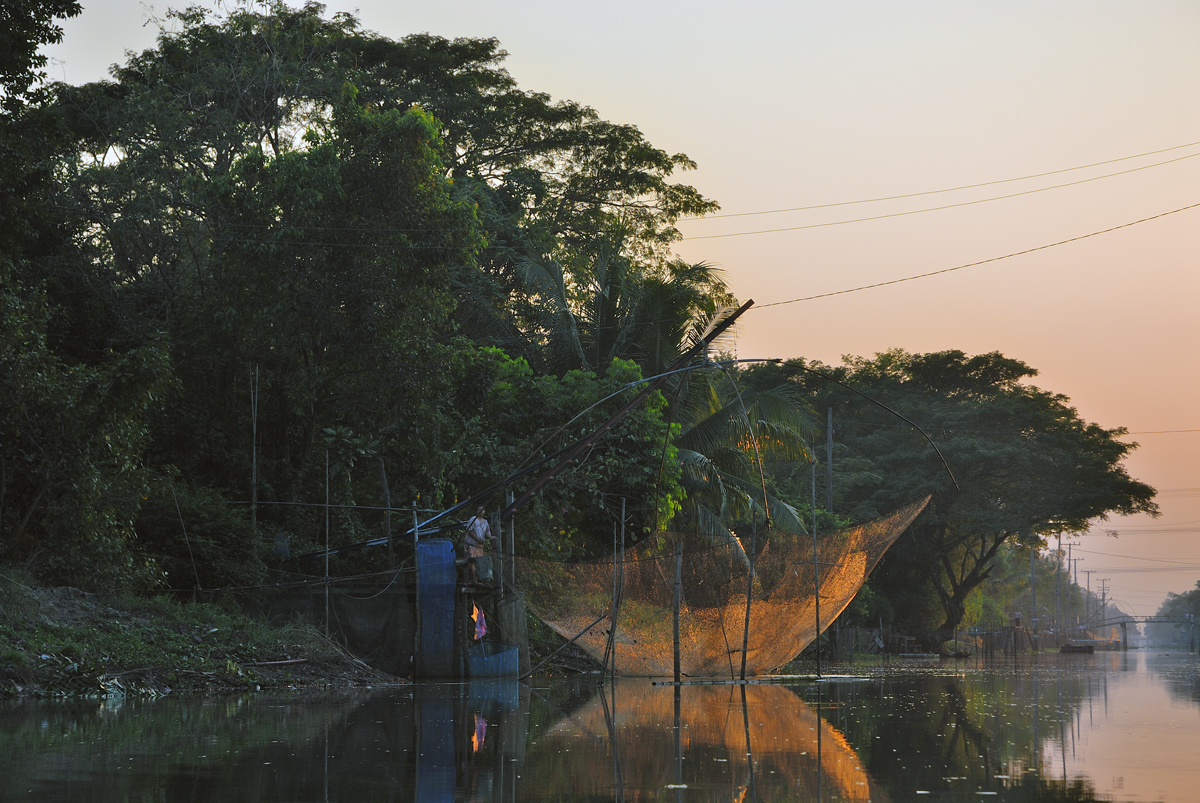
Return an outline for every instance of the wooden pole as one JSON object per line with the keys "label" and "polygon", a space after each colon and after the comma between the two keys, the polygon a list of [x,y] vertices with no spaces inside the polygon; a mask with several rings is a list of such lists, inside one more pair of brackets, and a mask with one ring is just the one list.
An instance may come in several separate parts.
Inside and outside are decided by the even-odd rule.
{"label": "wooden pole", "polygon": [[[618,580],[618,596],[623,591],[626,514],[626,500],[623,496],[622,500],[620,538],[620,559],[617,567],[620,573]],[[620,611],[619,603],[615,609],[613,624],[614,636],[612,650],[613,669],[612,674],[614,686],[614,703],[613,708],[615,713],[615,681],[617,661],[617,640],[616,636]]]}
{"label": "wooden pole", "polygon": [[814,587],[815,630],[814,645],[816,649],[816,660],[817,676],[820,677],[822,672],[820,647],[819,640],[821,632],[820,603],[819,587],[820,589],[817,535],[816,479],[816,463],[815,454],[812,463],[812,531],[813,553]]}
{"label": "wooden pole", "polygon": [[678,538],[675,543],[675,567],[673,605],[673,636],[674,680],[676,684],[680,683],[681,677],[680,619],[681,592],[682,542]]}
{"label": "wooden pole", "polygon": [[[515,555],[515,515],[508,520],[508,544],[510,559],[510,586],[515,591],[516,587],[515,572],[516,568]],[[506,502],[508,506],[511,506],[513,499],[513,495],[510,490],[506,495]]]}
{"label": "wooden pole", "polygon": [[252,530],[257,536],[257,508],[258,492],[257,469],[257,422],[258,400],[258,366],[255,366],[252,377],[251,398],[252,430],[252,498],[251,502],[252,522]]}
{"label": "wooden pole", "polygon": [[1057,634],[1061,634],[1062,629],[1061,624],[1061,597],[1060,593],[1061,577],[1061,565],[1062,561],[1061,550],[1061,531],[1057,536],[1056,564],[1055,575],[1055,588],[1056,610],[1055,629]]}
{"label": "wooden pole", "polygon": [[833,508],[833,472],[832,468],[833,448],[833,419],[832,417],[833,411],[831,406],[827,410],[826,441],[826,509],[831,512]]}
{"label": "wooden pole", "polygon": [[618,595],[617,582],[617,565],[618,531],[617,523],[613,522],[613,557],[611,566],[612,580],[612,597],[609,618],[610,622],[608,642],[605,659],[611,662],[611,667],[607,666],[604,668],[609,669],[613,681],[615,684],[615,657],[617,606]]}
{"label": "wooden pole", "polygon": [[326,449],[325,470],[325,575],[324,581],[325,599],[325,636],[329,638],[329,612],[330,578],[329,565],[330,551],[329,485],[329,451]]}
{"label": "wooden pole", "polygon": [[756,513],[752,511],[752,521],[751,544],[748,563],[748,573],[747,596],[745,611],[740,678],[743,682],[746,677],[746,672],[752,596],[753,590],[754,567],[756,548]]}
{"label": "wooden pole", "polygon": [[385,513],[385,531],[387,540],[388,556],[388,562],[389,568],[395,568],[394,549],[391,521],[391,508],[390,491],[387,480],[385,462],[381,456],[380,461],[380,476],[386,510]]}

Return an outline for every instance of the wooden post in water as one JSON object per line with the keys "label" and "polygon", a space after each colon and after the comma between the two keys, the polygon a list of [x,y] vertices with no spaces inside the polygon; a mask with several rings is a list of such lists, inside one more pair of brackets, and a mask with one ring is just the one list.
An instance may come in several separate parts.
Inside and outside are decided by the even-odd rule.
{"label": "wooden post in water", "polygon": [[251,377],[251,407],[252,429],[252,497],[251,501],[252,531],[257,538],[257,512],[258,490],[257,461],[257,423],[258,401],[258,382],[259,370],[256,364]]}
{"label": "wooden post in water", "polygon": [[815,622],[816,627],[814,641],[816,652],[816,667],[818,678],[822,674],[819,638],[821,633],[821,625],[819,601],[819,569],[817,535],[816,480],[816,463],[814,450],[812,465],[812,531],[813,553],[814,588]]}
{"label": "wooden post in water", "polygon": [[740,679],[744,681],[746,677],[746,672],[752,595],[753,591],[754,567],[756,548],[756,514],[752,511],[752,527],[750,552],[748,556],[748,575],[747,596],[745,612]]}
{"label": "wooden post in water", "polygon": [[[623,593],[626,515],[626,499],[622,497],[620,541],[620,561],[618,565],[619,574],[618,587],[618,594]],[[615,711],[615,681],[617,661],[617,640],[616,636],[620,611],[620,607],[618,603],[612,625],[614,633],[612,652],[614,693],[614,713]]]}
{"label": "wooden post in water", "polygon": [[679,685],[681,678],[680,620],[681,592],[682,542],[678,537],[675,544],[675,567],[673,605],[673,626],[674,682]]}
{"label": "wooden post in water", "polygon": [[674,713],[673,728],[675,752],[675,782],[674,787],[676,791],[675,796],[677,803],[682,803],[682,759],[681,718],[681,688],[679,684],[677,672],[676,684],[673,690]]}
{"label": "wooden post in water", "polygon": [[324,579],[325,613],[325,636],[329,638],[329,607],[330,585],[329,559],[330,539],[329,496],[329,451],[326,449],[325,464],[325,553],[325,575]]}

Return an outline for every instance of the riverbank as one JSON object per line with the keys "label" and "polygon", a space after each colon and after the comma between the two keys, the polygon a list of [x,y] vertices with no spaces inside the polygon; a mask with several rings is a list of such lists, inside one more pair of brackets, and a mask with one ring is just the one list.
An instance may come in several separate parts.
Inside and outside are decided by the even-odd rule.
{"label": "riverbank", "polygon": [[277,628],[251,619],[233,609],[211,604],[183,604],[169,598],[95,594],[68,587],[41,588],[7,571],[0,574],[0,696],[83,696],[158,695],[182,691],[204,692],[344,688],[403,684],[404,680],[373,670],[309,624],[295,624]]}

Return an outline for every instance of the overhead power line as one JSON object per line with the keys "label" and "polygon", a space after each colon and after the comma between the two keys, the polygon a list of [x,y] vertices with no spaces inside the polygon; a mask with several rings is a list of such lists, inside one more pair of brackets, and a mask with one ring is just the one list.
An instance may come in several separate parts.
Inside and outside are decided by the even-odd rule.
{"label": "overhead power line", "polygon": [[1200,202],[1120,225],[1036,247],[953,267],[896,279],[820,294],[758,305],[755,309],[760,309],[842,295],[885,286],[908,282],[978,266],[1048,249],[1126,228],[1199,207]]}
{"label": "overhead power line", "polygon": [[1088,554],[1100,555],[1125,559],[1177,565],[1195,568],[1200,568],[1200,564],[1192,561],[1182,561],[1127,555],[1123,555],[1092,550],[1085,549],[1077,547],[1076,551]]}
{"label": "overhead power line", "polygon": [[1017,177],[983,182],[941,189],[872,198],[769,210],[697,216],[685,216],[680,220],[708,220],[724,218],[741,217],[820,209],[918,197],[1015,182],[1054,175],[1136,159],[1200,145],[1200,141],[1153,151],[1078,166]]}
{"label": "overhead power line", "polygon": [[1117,176],[1200,156],[1199,152],[1163,162],[1076,181],[992,197],[934,207],[883,214],[853,219],[761,230],[683,237],[683,241],[714,239],[796,231],[899,217],[968,206],[1017,197],[1068,187]]}

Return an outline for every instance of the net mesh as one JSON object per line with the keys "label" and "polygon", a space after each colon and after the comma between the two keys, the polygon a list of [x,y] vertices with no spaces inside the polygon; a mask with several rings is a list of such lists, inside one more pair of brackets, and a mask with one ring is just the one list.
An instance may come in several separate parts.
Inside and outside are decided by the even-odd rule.
{"label": "net mesh", "polygon": [[[696,534],[667,532],[651,538],[626,551],[623,561],[603,560],[567,564],[518,557],[517,582],[533,612],[564,638],[572,639],[598,661],[604,662],[612,629],[614,587],[620,601],[612,643],[617,673],[639,676],[671,675],[674,670],[673,607],[676,546],[681,550],[680,672],[693,677],[740,675],[749,575],[748,545],[736,538],[722,540]],[[852,600],[884,553],[925,507],[926,498],[879,519],[824,535],[818,535],[817,573],[814,569],[812,536],[773,531],[757,539],[746,652],[746,673],[755,675],[773,672],[796,656],[817,637],[815,575],[819,575],[821,630],[828,626]]]}

